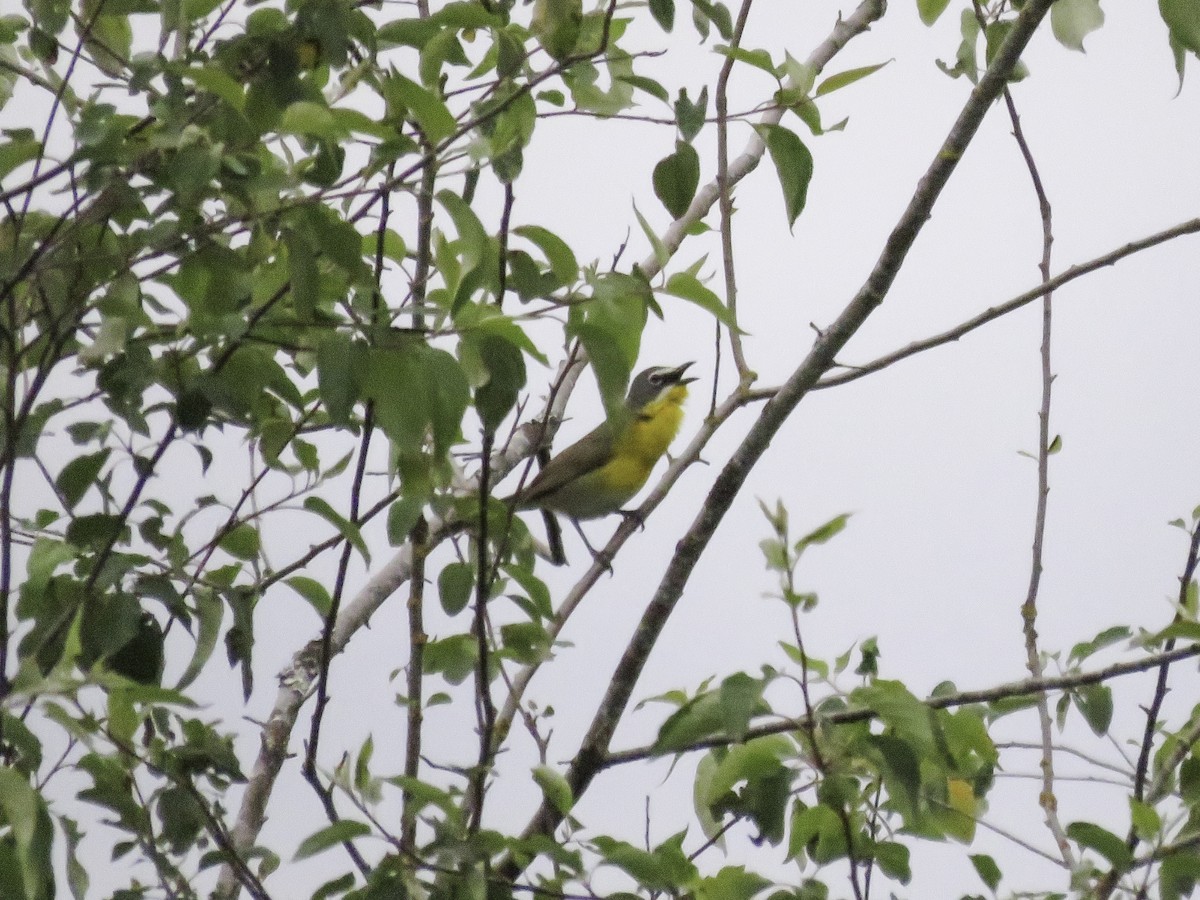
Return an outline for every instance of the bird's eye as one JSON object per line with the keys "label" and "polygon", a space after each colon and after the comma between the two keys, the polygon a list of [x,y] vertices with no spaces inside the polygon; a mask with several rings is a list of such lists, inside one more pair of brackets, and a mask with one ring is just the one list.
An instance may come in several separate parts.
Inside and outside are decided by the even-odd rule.
{"label": "bird's eye", "polygon": [[655,371],[650,374],[649,379],[650,383],[654,385],[660,385],[664,380],[664,376],[661,372]]}

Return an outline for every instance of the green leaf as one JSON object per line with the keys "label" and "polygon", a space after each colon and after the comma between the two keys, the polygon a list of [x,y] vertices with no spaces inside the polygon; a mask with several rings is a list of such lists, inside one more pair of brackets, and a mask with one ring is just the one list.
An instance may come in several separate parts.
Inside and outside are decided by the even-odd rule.
{"label": "green leaf", "polygon": [[749,900],[771,884],[770,880],[757,873],[750,872],[741,866],[724,866],[715,875],[702,878],[696,886],[695,894],[696,900]]}
{"label": "green leaf", "polygon": [[332,847],[371,834],[371,828],[363,823],[347,819],[342,819],[318,831],[302,841],[294,854],[293,860],[298,861],[312,857]]}
{"label": "green leaf", "polygon": [[327,501],[315,496],[309,496],[305,500],[303,505],[305,509],[315,513],[335,527],[341,534],[362,556],[365,562],[369,565],[371,557],[369,551],[359,528],[334,510]]}
{"label": "green leaf", "polygon": [[249,560],[255,559],[259,555],[261,544],[258,530],[245,522],[227,531],[219,540],[219,546],[228,553],[238,559]]}
{"label": "green leaf", "polygon": [[810,152],[798,135],[779,124],[761,127],[765,134],[764,139],[777,173],[783,193],[789,229],[805,206],[808,188],[813,172],[813,160]]}
{"label": "green leaf", "polygon": [[20,870],[15,880],[24,886],[24,895],[27,900],[44,900],[52,895],[54,879],[51,861],[53,829],[44,801],[23,776],[9,768],[0,768],[0,815],[15,849],[15,861]]}
{"label": "green leaf", "polygon": [[285,580],[286,584],[294,589],[302,598],[308,602],[323,620],[327,616],[332,605],[332,599],[324,585],[312,578],[305,576],[293,576]]}
{"label": "green leaf", "polygon": [[66,846],[65,850],[68,882],[73,900],[85,900],[88,890],[90,880],[86,869],[80,862],[78,856],[78,848],[83,838],[83,833],[74,820],[59,814],[57,818],[66,839]]}
{"label": "green leaf", "polygon": [[475,342],[481,360],[487,371],[487,381],[475,390],[475,407],[486,430],[495,432],[516,405],[521,389],[525,386],[526,374],[524,359],[520,348],[507,340],[494,334],[483,333]]}
{"label": "green leaf", "polygon": [[308,101],[297,101],[287,106],[279,122],[278,129],[281,133],[302,135],[336,141],[346,136],[344,131],[328,107],[319,103]]}
{"label": "green leaf", "polygon": [[318,381],[318,389],[331,423],[343,427],[349,424],[352,410],[359,397],[359,385],[356,377],[355,362],[360,356],[356,346],[348,336],[338,331],[331,331],[325,335],[317,346],[316,358]]}
{"label": "green leaf", "polygon": [[436,144],[453,134],[457,126],[456,121],[444,102],[429,90],[400,74],[393,74],[387,84],[387,93],[403,104],[417,123],[426,137],[431,143]]}
{"label": "green leaf", "polygon": [[1136,833],[1141,840],[1148,842],[1153,841],[1160,836],[1162,829],[1162,820],[1155,808],[1149,804],[1137,801],[1130,796],[1131,822]]}
{"label": "green leaf", "polygon": [[660,160],[654,168],[652,178],[655,194],[673,218],[680,218],[687,212],[698,186],[700,174],[700,165],[698,153],[690,144],[681,142],[677,146],[675,152]]}
{"label": "green leaf", "polygon": [[692,882],[697,874],[695,867],[682,852],[677,841],[670,839],[651,851],[646,851],[625,842],[605,836],[596,836],[592,842],[606,862],[619,868],[635,879],[642,886],[651,890],[678,892],[681,887]]}
{"label": "green leaf", "polygon": [[722,45],[716,47],[716,52],[736,61],[742,62],[775,76],[776,70],[768,51],[761,49],[750,49],[742,47],[731,47]]}
{"label": "green leaf", "polygon": [[920,767],[919,743],[910,741],[890,733],[872,735],[867,738],[867,745],[876,750],[882,763],[881,772],[891,805],[895,806],[907,823],[913,823],[918,815],[922,781]]}
{"label": "green leaf", "polygon": [[439,673],[451,684],[460,684],[474,672],[477,655],[477,646],[473,636],[464,634],[451,636],[444,639],[432,641],[426,645],[423,661],[426,673]]}
{"label": "green leaf", "polygon": [[707,737],[722,733],[724,722],[723,711],[717,694],[708,693],[701,695],[683,706],[666,719],[660,728],[654,743],[654,749],[659,753],[682,750]]}
{"label": "green leaf", "polygon": [[674,24],[675,10],[674,0],[649,0],[649,8],[652,15],[655,20],[664,31],[671,32]]}
{"label": "green leaf", "polygon": [[469,272],[485,259],[490,249],[490,240],[480,220],[472,208],[455,191],[443,190],[437,193],[436,198],[449,214],[456,228],[464,270]]}
{"label": "green leaf", "polygon": [[159,837],[164,840],[174,853],[181,854],[194,846],[206,823],[203,809],[191,792],[181,787],[172,786],[167,788],[158,796],[155,808],[160,824]]}
{"label": "green leaf", "polygon": [[1114,626],[1101,632],[1092,640],[1078,643],[1072,647],[1068,659],[1072,662],[1081,662],[1096,653],[1114,644],[1118,643],[1131,637],[1131,632],[1128,626]]}
{"label": "green leaf", "polygon": [[870,75],[888,65],[889,61],[883,63],[851,69],[828,77],[821,82],[815,90],[814,97],[819,97],[833,92],[856,82]]}
{"label": "green leaf", "polygon": [[794,546],[794,550],[798,555],[809,546],[826,543],[844,529],[851,514],[845,513],[835,517],[798,540]]}
{"label": "green leaf", "polygon": [[650,78],[631,74],[615,76],[620,81],[648,94],[664,103],[670,103],[670,95],[666,88],[659,82]]}
{"label": "green leaf", "polygon": [[420,359],[430,406],[430,430],[432,434],[434,455],[438,458],[446,457],[453,445],[462,439],[462,421],[471,399],[470,387],[461,365],[455,357],[443,349],[425,348]]}
{"label": "green leaf", "polygon": [[1096,851],[1111,865],[1121,871],[1126,870],[1133,862],[1132,854],[1123,839],[1093,823],[1085,822],[1076,822],[1067,826],[1066,831],[1068,837],[1082,846]]}
{"label": "green leaf", "polygon": [[446,565],[439,574],[438,581],[439,598],[443,609],[447,614],[452,616],[463,610],[469,601],[474,584],[475,568],[473,564],[468,562],[454,562]]}
{"label": "green leaf", "polygon": [[[908,690],[904,684],[898,681],[878,679],[869,684],[855,689],[850,696],[854,703],[873,710],[886,725],[899,736],[911,743],[918,754],[924,756],[935,752],[937,745],[934,735],[932,711]],[[866,654],[868,642],[863,642],[863,647]]]}
{"label": "green leaf", "polygon": [[0,179],[5,178],[11,171],[25,163],[36,158],[41,150],[41,144],[34,137],[32,132],[28,129],[14,129],[7,132],[9,139],[0,145]]}
{"label": "green leaf", "polygon": [[1076,706],[1083,715],[1094,734],[1101,737],[1107,734],[1113,714],[1112,692],[1108,686],[1100,684],[1082,686],[1072,694]]}
{"label": "green leaf", "polygon": [[1002,873],[992,857],[985,854],[973,854],[968,857],[977,873],[989,890],[995,893],[1002,878]]}
{"label": "green leaf", "polygon": [[928,26],[933,25],[949,4],[949,0],[917,0],[918,12],[923,23]]}
{"label": "green leaf", "polygon": [[196,638],[196,646],[189,664],[176,685],[176,690],[182,691],[188,687],[202,671],[215,648],[221,629],[225,606],[212,591],[203,589],[196,592],[195,600],[199,629]]}
{"label": "green leaf", "polygon": [[1159,893],[1162,900],[1183,900],[1191,895],[1200,876],[1200,855],[1192,851],[1185,850],[1166,856],[1162,861],[1158,871],[1159,879]]}
{"label": "green leaf", "polygon": [[541,789],[544,797],[561,813],[565,815],[569,813],[574,804],[574,798],[569,784],[564,776],[548,765],[540,765],[533,768],[532,773],[534,780]]}
{"label": "green leaf", "polygon": [[757,712],[761,712],[760,705],[764,684],[744,673],[734,673],[722,682],[719,692],[719,699],[725,732],[729,737],[739,741],[744,738],[751,719]]}
{"label": "green leaf", "polygon": [[875,845],[874,850],[875,859],[884,873],[902,884],[908,884],[911,879],[910,852],[906,845],[896,842],[885,841]]}
{"label": "green leaf", "polygon": [[658,235],[634,204],[634,210],[635,216],[644,234],[651,246],[655,261],[660,270],[666,267],[670,259],[670,253]]}
{"label": "green leaf", "polygon": [[1100,7],[1099,0],[1057,0],[1050,9],[1051,26],[1054,36],[1061,44],[1069,49],[1084,51],[1083,40],[1088,34],[1102,26],[1104,22],[1104,14]]}
{"label": "green leaf", "polygon": [[685,142],[690,142],[696,137],[704,126],[707,114],[708,90],[705,85],[694,103],[690,100],[686,89],[681,89],[678,97],[674,105],[675,119],[680,135]]}
{"label": "green leaf", "polygon": [[788,859],[799,858],[806,850],[815,863],[824,864],[846,856],[847,850],[846,840],[841,818],[833,808],[824,803],[808,808],[798,801],[794,806],[789,838]]}
{"label": "green leaf", "polygon": [[1200,54],[1200,5],[1193,0],[1159,0],[1160,15],[1168,27],[1171,40],[1179,46],[1196,54]]}
{"label": "green leaf", "polygon": [[575,256],[569,246],[557,235],[545,228],[533,225],[515,227],[512,232],[531,242],[541,250],[550,266],[555,277],[561,285],[569,285],[579,277],[579,267]]}
{"label": "green leaf", "polygon": [[418,491],[411,494],[406,494],[389,506],[387,522],[387,533],[390,546],[401,546],[409,539],[411,531],[421,514],[428,495],[426,491]]}
{"label": "green leaf", "polygon": [[722,302],[718,296],[704,285],[692,274],[685,272],[676,272],[669,277],[665,286],[663,292],[689,301],[707,311],[733,331],[740,332],[731,310]]}
{"label": "green leaf", "polygon": [[198,88],[218,97],[238,112],[244,111],[246,104],[246,96],[244,88],[232,77],[216,65],[200,67],[190,67],[182,71],[182,78],[189,80]]}
{"label": "green leaf", "polygon": [[729,747],[709,774],[704,794],[697,794],[697,800],[710,807],[720,802],[739,783],[744,782],[748,785],[771,779],[787,770],[783,760],[791,759],[795,753],[795,744],[784,735],[772,735],[752,739],[746,743]]}
{"label": "green leaf", "polygon": [[55,485],[69,509],[73,509],[79,501],[95,481],[109,457],[110,450],[105,449],[95,453],[78,457],[67,464],[61,471],[55,481]]}

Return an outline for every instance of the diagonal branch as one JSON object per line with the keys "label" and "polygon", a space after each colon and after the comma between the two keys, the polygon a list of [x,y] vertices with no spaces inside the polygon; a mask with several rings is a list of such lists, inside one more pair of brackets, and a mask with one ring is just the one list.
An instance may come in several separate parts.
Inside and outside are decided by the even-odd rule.
{"label": "diagonal branch", "polygon": [[[916,354],[957,340],[987,324],[1021,308],[1070,282],[1116,263],[1139,252],[1184,236],[1200,233],[1200,218],[1194,218],[1134,241],[1085,262],[1074,265],[1055,276],[1045,280],[1036,287],[988,309],[948,330],[911,343],[893,352],[861,365],[849,366],[847,371],[823,377],[813,388],[820,389],[841,385],[881,370]],[[760,395],[771,392],[754,392]]]}

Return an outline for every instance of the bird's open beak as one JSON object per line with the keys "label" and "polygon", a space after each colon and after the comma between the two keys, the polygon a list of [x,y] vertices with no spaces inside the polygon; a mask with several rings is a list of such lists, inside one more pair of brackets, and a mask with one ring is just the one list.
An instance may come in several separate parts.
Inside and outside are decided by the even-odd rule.
{"label": "bird's open beak", "polygon": [[684,377],[685,371],[694,363],[689,361],[670,371],[669,375],[671,380],[680,384],[688,384],[697,381],[699,378],[691,377]]}

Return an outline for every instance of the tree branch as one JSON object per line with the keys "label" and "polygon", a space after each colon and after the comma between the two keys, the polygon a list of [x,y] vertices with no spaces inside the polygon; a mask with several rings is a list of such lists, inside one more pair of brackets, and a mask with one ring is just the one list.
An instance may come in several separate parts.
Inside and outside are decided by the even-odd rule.
{"label": "tree branch", "polygon": [[[1200,657],[1200,644],[1151,655],[1141,659],[1118,663],[1094,671],[1037,679],[1031,678],[987,688],[942,695],[924,700],[925,705],[932,709],[949,709],[981,703],[989,703],[1059,691],[1067,691],[1146,671],[1186,659]],[[709,737],[683,747],[675,747],[668,751],[649,745],[607,753],[600,763],[602,770],[633,762],[745,743],[758,738],[804,730],[809,726],[804,717],[748,728],[744,736],[738,739],[721,736]],[[874,719],[876,715],[873,709],[859,707],[820,715],[819,724],[847,724]]]}

